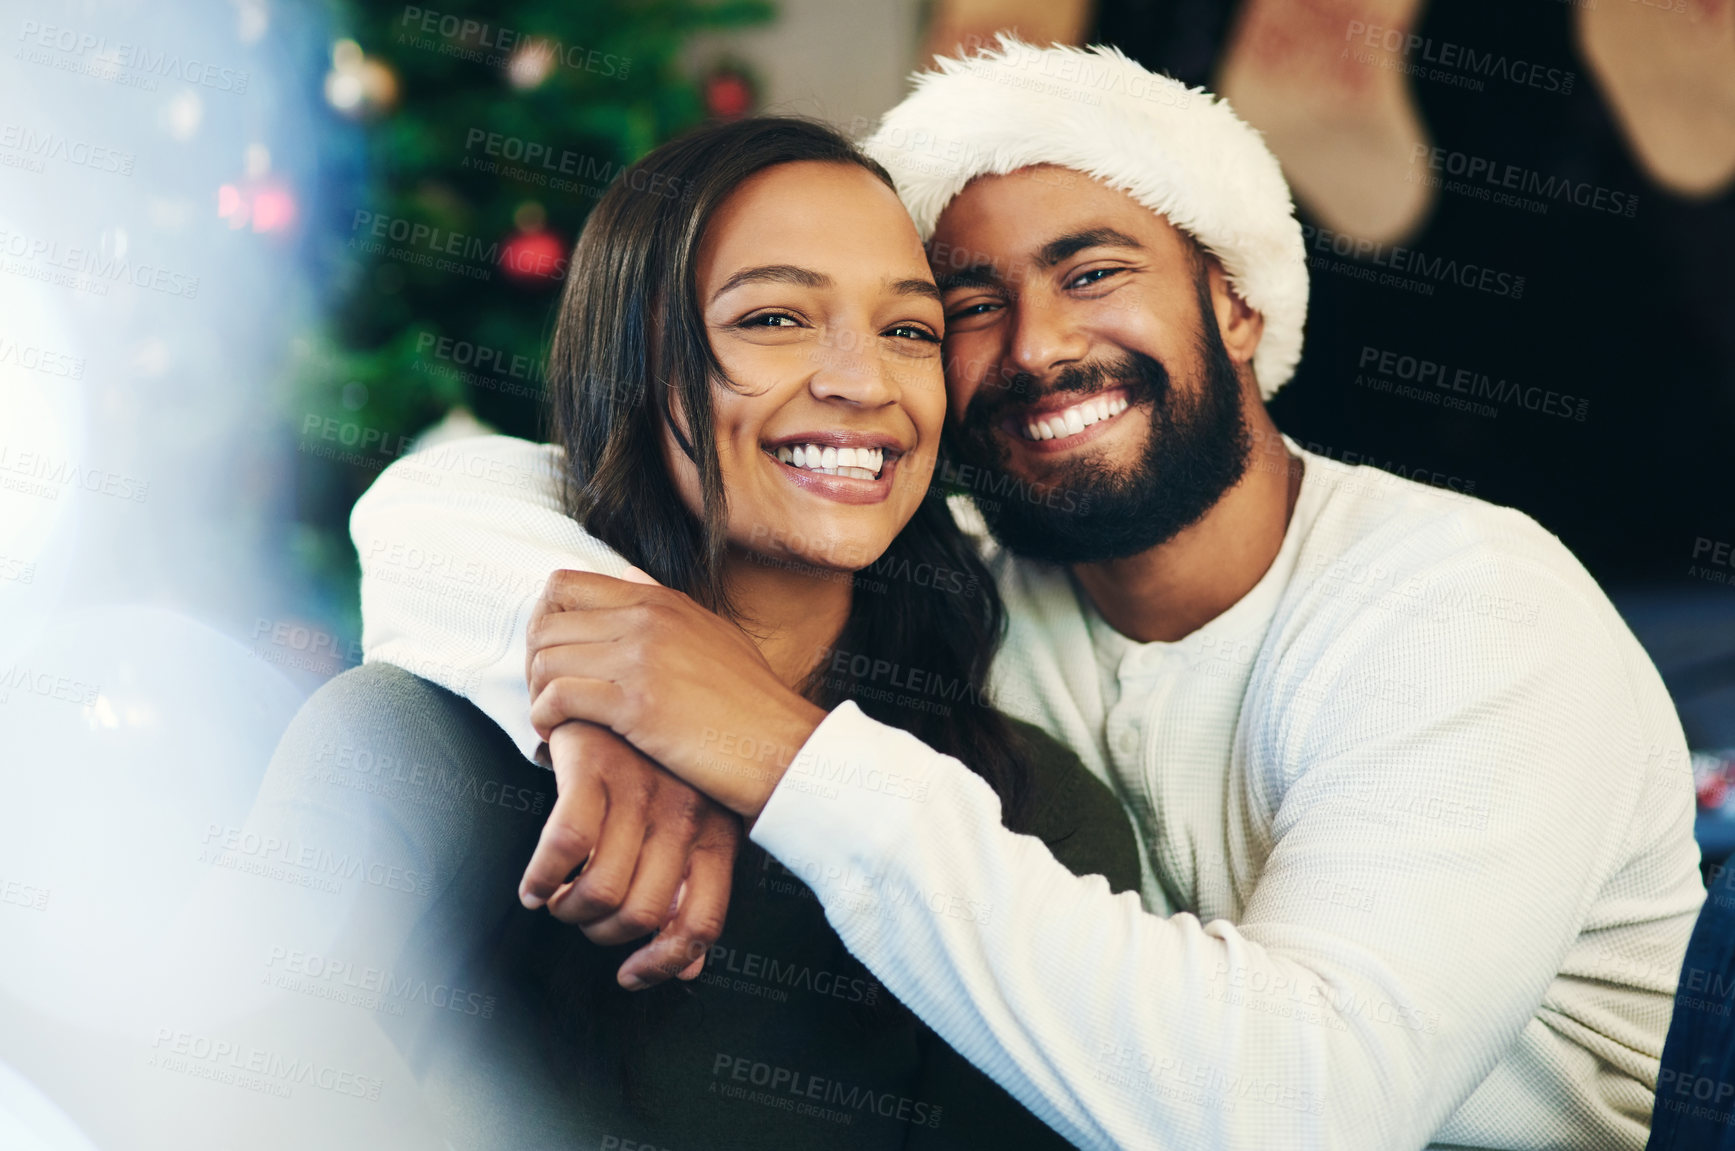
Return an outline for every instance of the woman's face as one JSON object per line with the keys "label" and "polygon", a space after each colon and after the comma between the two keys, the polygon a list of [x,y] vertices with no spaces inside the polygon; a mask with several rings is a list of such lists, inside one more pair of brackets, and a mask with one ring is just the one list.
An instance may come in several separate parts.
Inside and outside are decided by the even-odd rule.
{"label": "woman's face", "polygon": [[[942,308],[916,230],[892,189],[853,163],[794,162],[763,170],[737,188],[714,214],[701,245],[697,267],[699,300],[713,353],[735,386],[712,389],[717,450],[728,504],[727,534],[731,546],[771,559],[840,570],[860,570],[878,558],[919,508],[929,486],[946,408],[941,356]],[[697,471],[664,428],[664,454],[688,508],[699,515],[701,503]]]}

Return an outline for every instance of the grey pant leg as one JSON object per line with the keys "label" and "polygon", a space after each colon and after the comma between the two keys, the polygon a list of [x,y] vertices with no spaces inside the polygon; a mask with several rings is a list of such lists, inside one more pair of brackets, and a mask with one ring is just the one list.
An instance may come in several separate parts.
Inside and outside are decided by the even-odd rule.
{"label": "grey pant leg", "polygon": [[553,1079],[540,1055],[538,1003],[514,987],[511,950],[500,945],[529,914],[517,904],[517,885],[556,793],[551,773],[524,760],[503,732],[466,701],[394,666],[370,663],[333,679],[304,705],[278,745],[247,831],[280,842],[296,866],[340,887],[328,913],[342,921],[294,926],[291,936],[320,938],[352,995],[377,1004],[375,1019],[410,1065],[423,1094],[457,1149],[594,1146],[617,1127],[608,1088]]}

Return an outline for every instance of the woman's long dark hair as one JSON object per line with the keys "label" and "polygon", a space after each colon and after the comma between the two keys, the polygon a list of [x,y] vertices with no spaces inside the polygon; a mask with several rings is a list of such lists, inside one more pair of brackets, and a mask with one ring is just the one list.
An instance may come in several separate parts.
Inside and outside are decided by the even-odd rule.
{"label": "woman's long dark hair", "polygon": [[[661,582],[728,616],[730,609],[724,578],[726,499],[715,443],[711,389],[729,382],[708,341],[696,280],[699,248],[714,212],[745,179],[776,165],[804,160],[856,165],[892,187],[890,175],[831,127],[797,118],[765,117],[705,127],[656,149],[619,176],[592,212],[574,252],[552,342],[547,380],[552,396],[553,436],[564,446],[569,466],[567,512],[590,532]],[[807,696],[826,708],[853,698],[866,714],[909,731],[970,767],[998,793],[1009,827],[1024,823],[1028,792],[1025,738],[984,698],[988,668],[1004,631],[1004,609],[986,567],[934,492],[877,562],[856,575],[851,611],[834,649],[824,654],[805,688]],[[704,514],[696,519],[682,502],[659,447],[665,425],[697,466]],[[673,420],[672,403],[684,417],[685,437]]]}

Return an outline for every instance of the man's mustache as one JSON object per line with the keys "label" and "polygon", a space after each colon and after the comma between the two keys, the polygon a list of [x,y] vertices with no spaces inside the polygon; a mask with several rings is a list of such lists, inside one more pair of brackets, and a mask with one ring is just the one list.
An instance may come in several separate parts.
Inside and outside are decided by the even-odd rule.
{"label": "man's mustache", "polygon": [[986,431],[998,425],[1006,412],[1033,406],[1054,396],[1075,394],[1088,395],[1115,387],[1124,388],[1133,404],[1145,400],[1163,401],[1169,390],[1169,375],[1160,361],[1133,352],[1118,362],[1094,361],[1065,367],[1045,383],[1032,373],[1016,372],[986,381],[973,397],[966,410],[963,425],[967,429]]}

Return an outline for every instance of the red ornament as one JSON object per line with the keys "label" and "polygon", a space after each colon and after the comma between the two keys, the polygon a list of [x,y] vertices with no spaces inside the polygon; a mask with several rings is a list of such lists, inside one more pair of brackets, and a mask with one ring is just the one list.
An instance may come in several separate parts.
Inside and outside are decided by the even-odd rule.
{"label": "red ornament", "polygon": [[1718,811],[1730,794],[1730,781],[1720,774],[1716,776],[1707,776],[1699,786],[1699,811]]}
{"label": "red ornament", "polygon": [[738,119],[748,114],[754,107],[756,100],[752,85],[746,76],[738,72],[725,70],[712,74],[704,84],[704,98],[708,112],[714,117],[726,120]]}
{"label": "red ornament", "polygon": [[568,262],[565,244],[550,231],[537,230],[518,233],[506,242],[501,252],[500,262],[508,277],[528,283],[563,279]]}
{"label": "red ornament", "polygon": [[1699,809],[1705,811],[1716,811],[1723,807],[1728,798],[1730,789],[1730,778],[1728,772],[1728,765],[1720,765],[1719,769],[1705,775],[1696,781],[1697,800]]}

